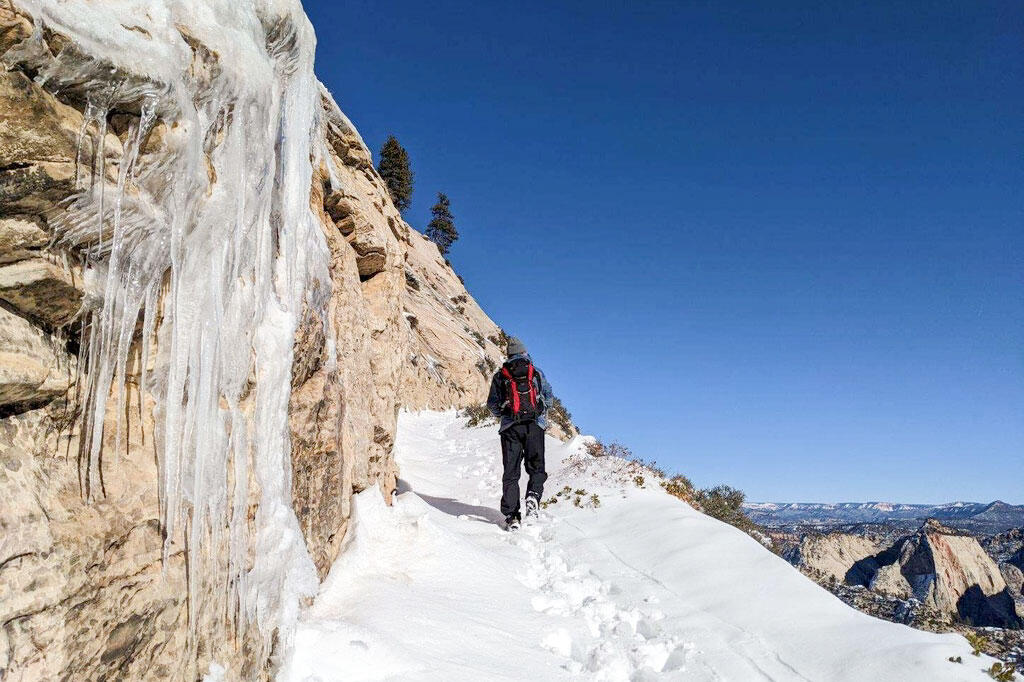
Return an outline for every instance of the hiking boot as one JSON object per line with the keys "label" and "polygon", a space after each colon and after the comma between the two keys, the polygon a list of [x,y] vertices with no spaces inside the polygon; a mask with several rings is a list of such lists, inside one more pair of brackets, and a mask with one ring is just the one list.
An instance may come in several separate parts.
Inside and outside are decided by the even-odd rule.
{"label": "hiking boot", "polygon": [[525,517],[528,519],[534,519],[538,518],[539,503],[537,498],[531,495],[528,495],[525,500]]}
{"label": "hiking boot", "polygon": [[519,513],[514,513],[506,516],[505,519],[506,529],[511,531],[518,530],[521,525],[521,519]]}

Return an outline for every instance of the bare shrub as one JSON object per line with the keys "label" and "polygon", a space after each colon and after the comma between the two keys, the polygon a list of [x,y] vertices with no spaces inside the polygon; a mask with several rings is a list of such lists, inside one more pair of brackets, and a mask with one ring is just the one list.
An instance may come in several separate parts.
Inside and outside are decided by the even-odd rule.
{"label": "bare shrub", "polygon": [[577,430],[572,420],[572,415],[559,398],[554,396],[549,410],[548,415],[552,421],[560,426],[566,433],[571,434],[578,431]]}
{"label": "bare shrub", "polygon": [[468,426],[473,427],[490,424],[495,421],[492,414],[485,404],[480,404],[467,407],[462,410],[461,416],[466,417]]}

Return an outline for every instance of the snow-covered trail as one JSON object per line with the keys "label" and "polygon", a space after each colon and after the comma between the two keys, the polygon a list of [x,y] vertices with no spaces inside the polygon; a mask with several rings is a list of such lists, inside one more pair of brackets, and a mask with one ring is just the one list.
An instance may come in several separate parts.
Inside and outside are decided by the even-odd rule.
{"label": "snow-covered trail", "polygon": [[[500,450],[495,427],[466,428],[454,412],[401,415],[396,451],[403,478],[394,505],[389,509],[375,489],[358,494],[346,547],[298,629],[293,649],[279,677],[283,682],[382,679],[423,680],[675,680],[910,681],[933,682],[989,679],[981,670],[992,662],[973,657],[961,636],[929,634],[875,619],[849,608],[742,533],[694,511],[649,480],[640,488],[620,460],[582,456],[580,441],[566,445],[548,439],[546,500],[567,485],[572,492],[544,510],[542,521],[515,534],[502,531],[496,506],[500,493]],[[962,656],[964,664],[949,663],[950,657]],[[589,507],[596,493],[600,506]]]}

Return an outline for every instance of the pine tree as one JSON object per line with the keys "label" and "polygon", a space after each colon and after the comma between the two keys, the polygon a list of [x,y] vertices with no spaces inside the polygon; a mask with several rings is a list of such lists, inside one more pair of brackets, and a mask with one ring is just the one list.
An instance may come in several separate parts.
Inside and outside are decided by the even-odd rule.
{"label": "pine tree", "polygon": [[380,151],[380,161],[378,167],[378,171],[385,182],[393,202],[400,212],[404,211],[410,206],[413,189],[413,174],[410,168],[408,154],[393,135],[389,135]]}
{"label": "pine tree", "polygon": [[437,245],[442,255],[448,255],[451,244],[457,240],[459,236],[454,223],[454,218],[450,211],[450,201],[444,193],[439,192],[437,202],[431,209],[433,217],[426,229],[426,236]]}

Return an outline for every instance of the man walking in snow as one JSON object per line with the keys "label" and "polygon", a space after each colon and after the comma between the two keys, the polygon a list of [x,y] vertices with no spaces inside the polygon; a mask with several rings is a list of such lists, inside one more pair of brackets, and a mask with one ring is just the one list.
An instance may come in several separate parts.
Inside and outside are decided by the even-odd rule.
{"label": "man walking in snow", "polygon": [[526,518],[536,517],[546,477],[544,436],[546,425],[546,411],[552,402],[552,389],[542,373],[534,366],[525,346],[518,338],[513,337],[507,344],[508,358],[492,379],[487,405],[493,416],[500,419],[499,433],[501,440],[503,463],[503,491],[500,510],[505,517],[506,527],[512,531],[520,526],[520,475],[523,464],[529,477],[525,502]]}

